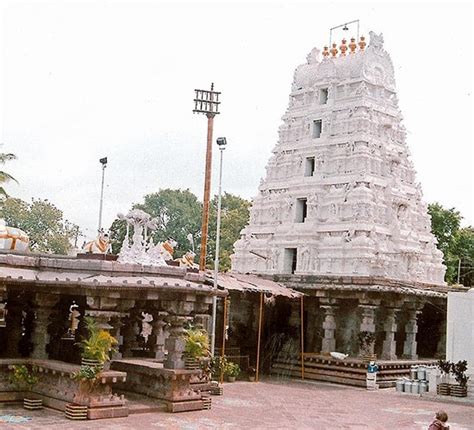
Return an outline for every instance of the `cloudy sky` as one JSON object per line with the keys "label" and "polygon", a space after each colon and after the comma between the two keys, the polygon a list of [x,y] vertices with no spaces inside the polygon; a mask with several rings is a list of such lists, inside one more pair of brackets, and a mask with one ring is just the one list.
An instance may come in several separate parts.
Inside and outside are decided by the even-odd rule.
{"label": "cloudy sky", "polygon": [[[14,152],[19,158],[4,168],[20,181],[7,187],[11,195],[25,199],[46,197],[64,211],[66,218],[80,225],[88,237],[96,235],[101,173],[99,158],[108,156],[103,225],[109,225],[117,213],[126,211],[148,193],[164,188],[188,188],[202,198],[206,133],[206,118],[192,113],[194,88],[209,88],[211,81],[222,94],[221,115],[215,119],[215,136],[227,136],[223,189],[249,199],[254,195],[277,136],[281,118],[286,108],[294,70],[314,46],[321,47],[328,42],[330,27],[360,18],[362,35],[372,30],[384,33],[385,46],[394,61],[400,103],[408,133],[408,142],[427,202],[439,201],[442,205],[459,209],[465,218],[464,224],[474,223],[473,197],[472,8],[468,3],[426,3],[369,4],[270,2],[235,2],[85,1],[1,1],[0,91],[2,152]],[[216,183],[218,160],[215,152],[213,192],[217,191]]]}

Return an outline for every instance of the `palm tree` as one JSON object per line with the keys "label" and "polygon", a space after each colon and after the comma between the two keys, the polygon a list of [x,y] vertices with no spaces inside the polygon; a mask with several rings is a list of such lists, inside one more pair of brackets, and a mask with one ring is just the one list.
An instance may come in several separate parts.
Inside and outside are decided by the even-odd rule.
{"label": "palm tree", "polygon": [[[18,181],[8,173],[0,170],[0,196],[7,197],[8,197],[8,195],[2,185],[7,182],[11,181],[12,180],[18,183]],[[0,164],[4,164],[7,161],[16,159],[16,155],[9,153],[0,153]]]}

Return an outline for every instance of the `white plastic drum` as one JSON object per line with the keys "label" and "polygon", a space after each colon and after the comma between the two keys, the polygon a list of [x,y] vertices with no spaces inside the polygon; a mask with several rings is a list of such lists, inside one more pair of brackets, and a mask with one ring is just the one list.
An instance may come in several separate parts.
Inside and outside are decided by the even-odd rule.
{"label": "white plastic drum", "polygon": [[423,366],[419,366],[417,370],[417,379],[420,380],[426,380],[426,368]]}
{"label": "white plastic drum", "polygon": [[404,380],[402,379],[398,379],[396,382],[396,391],[399,392],[403,392],[404,390]]}

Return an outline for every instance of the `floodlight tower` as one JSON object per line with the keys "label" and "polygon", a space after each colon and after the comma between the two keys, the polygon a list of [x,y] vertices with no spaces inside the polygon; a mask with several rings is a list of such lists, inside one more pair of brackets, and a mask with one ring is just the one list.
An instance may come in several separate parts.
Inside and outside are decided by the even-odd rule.
{"label": "floodlight tower", "polygon": [[102,227],[102,221],[103,201],[104,186],[105,170],[108,162],[107,157],[106,157],[99,159],[100,164],[101,162],[102,168],[102,172],[101,191],[100,198],[99,215],[98,230],[100,234]]}
{"label": "floodlight tower", "polygon": [[219,97],[221,93],[214,91],[214,85],[212,82],[210,91],[206,90],[201,90],[195,89],[195,97],[194,101],[195,107],[192,113],[202,113],[206,115],[208,120],[207,139],[206,156],[204,189],[202,218],[201,239],[201,245],[199,265],[199,270],[205,270],[207,245],[208,228],[210,197],[212,159],[212,147],[213,125],[215,115],[219,114]]}

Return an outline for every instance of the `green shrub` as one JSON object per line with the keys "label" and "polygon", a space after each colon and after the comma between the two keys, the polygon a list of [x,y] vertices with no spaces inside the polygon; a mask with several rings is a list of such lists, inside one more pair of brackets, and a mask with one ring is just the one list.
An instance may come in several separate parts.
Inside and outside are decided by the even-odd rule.
{"label": "green shrub", "polygon": [[209,337],[206,331],[201,329],[194,328],[190,328],[184,331],[185,347],[184,352],[190,357],[198,359],[201,358],[208,358],[210,355]]}
{"label": "green shrub", "polygon": [[116,350],[116,346],[118,342],[110,333],[105,330],[99,328],[93,317],[89,316],[85,317],[86,327],[89,334],[88,338],[83,339],[79,344],[82,350],[82,357],[86,359],[95,360],[102,364],[110,360],[110,353]]}
{"label": "green shrub", "polygon": [[39,379],[37,375],[38,370],[37,366],[31,366],[31,369],[25,365],[13,365],[12,368],[13,372],[10,378],[10,382],[20,389],[25,389],[31,391],[33,387],[37,383]]}

